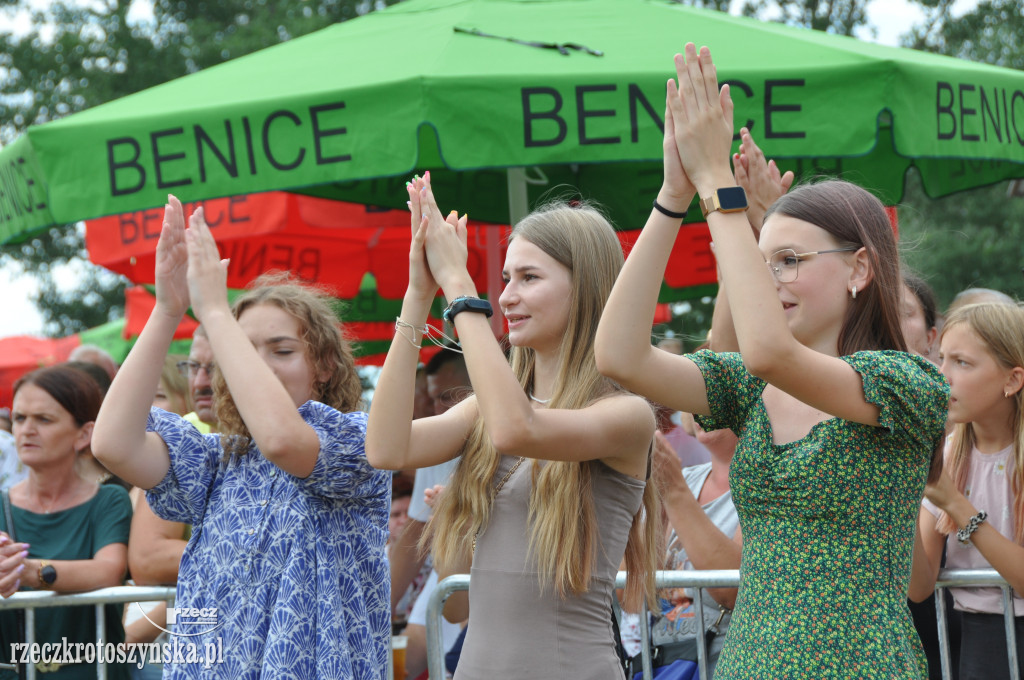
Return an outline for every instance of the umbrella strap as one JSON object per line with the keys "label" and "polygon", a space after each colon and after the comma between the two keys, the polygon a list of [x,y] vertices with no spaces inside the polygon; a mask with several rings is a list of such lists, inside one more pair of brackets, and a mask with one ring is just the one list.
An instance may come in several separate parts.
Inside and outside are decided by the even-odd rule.
{"label": "umbrella strap", "polygon": [[465,29],[457,26],[452,29],[457,33],[462,33],[479,37],[492,38],[506,41],[521,45],[546,49],[554,49],[564,56],[569,56],[569,50],[581,51],[594,56],[605,56],[602,51],[592,49],[576,43],[562,43],[531,41],[527,41],[514,38],[494,35],[485,33],[475,29]]}

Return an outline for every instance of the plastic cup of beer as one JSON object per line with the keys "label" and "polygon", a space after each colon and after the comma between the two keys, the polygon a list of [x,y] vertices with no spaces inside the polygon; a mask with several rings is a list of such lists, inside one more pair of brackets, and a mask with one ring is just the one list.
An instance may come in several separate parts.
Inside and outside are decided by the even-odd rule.
{"label": "plastic cup of beer", "polygon": [[406,649],[408,640],[407,636],[401,635],[391,637],[392,648],[393,680],[405,680],[406,676]]}

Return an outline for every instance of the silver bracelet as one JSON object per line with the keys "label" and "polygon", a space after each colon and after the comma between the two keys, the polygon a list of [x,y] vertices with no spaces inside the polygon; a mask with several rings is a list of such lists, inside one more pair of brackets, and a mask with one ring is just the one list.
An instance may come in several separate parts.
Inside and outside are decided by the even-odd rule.
{"label": "silver bracelet", "polygon": [[961,544],[967,544],[971,536],[987,518],[987,512],[983,510],[971,517],[968,521],[965,527],[957,531],[957,538]]}

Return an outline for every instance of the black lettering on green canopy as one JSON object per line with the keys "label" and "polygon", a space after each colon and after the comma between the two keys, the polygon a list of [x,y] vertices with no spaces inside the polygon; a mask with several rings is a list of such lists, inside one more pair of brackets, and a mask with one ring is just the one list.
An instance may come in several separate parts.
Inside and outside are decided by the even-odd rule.
{"label": "black lettering on green canopy", "polygon": [[[113,139],[107,141],[107,156],[111,196],[120,196],[137,192],[142,189],[146,181],[146,171],[138,161],[141,154],[141,145],[133,137],[122,137]],[[138,181],[133,185],[118,185],[119,171],[135,171]],[[126,160],[118,161],[114,158],[118,155],[115,148],[129,146],[133,154]]]}
{"label": "black lettering on green canopy", "polygon": [[629,83],[628,96],[630,117],[631,133],[631,142],[635,144],[639,142],[639,131],[638,110],[637,103],[641,104],[663,135],[664,131],[664,122],[640,89],[638,85],[634,83]]}
{"label": "black lettering on green canopy", "polygon": [[617,136],[613,137],[588,137],[586,131],[586,122],[587,118],[604,117],[615,117],[615,109],[596,109],[586,110],[585,95],[591,92],[614,92],[618,87],[613,84],[605,84],[603,85],[578,86],[575,88],[576,98],[578,133],[578,141],[580,145],[613,144],[621,143],[621,138]]}
{"label": "black lettering on green canopy", "polygon": [[961,139],[964,141],[980,141],[980,135],[966,132],[965,118],[971,117],[977,115],[977,109],[965,106],[966,99],[965,92],[975,92],[975,85],[961,83],[959,86],[960,119]]}
{"label": "black lettering on green canopy", "polygon": [[788,112],[798,113],[802,110],[802,106],[798,104],[773,104],[774,91],[776,88],[791,87],[804,87],[805,79],[781,79],[777,80],[765,80],[764,112],[765,124],[765,138],[806,138],[806,131],[776,132],[773,116],[775,113]]}
{"label": "black lettering on green canopy", "polygon": [[[956,118],[953,112],[953,106],[955,102],[955,97],[951,84],[946,82],[939,81],[936,85],[936,127],[938,140],[947,140],[955,138],[957,127]],[[947,116],[952,127],[949,132],[943,132],[943,115]],[[943,103],[943,93],[948,93],[948,103]]]}
{"label": "black lettering on green canopy", "polygon": [[274,156],[270,144],[270,129],[273,122],[279,118],[286,118],[295,124],[296,128],[301,126],[301,121],[297,115],[290,111],[286,110],[277,110],[270,114],[264,122],[262,134],[262,140],[264,152],[268,160],[275,169],[283,171],[288,171],[296,168],[301,164],[306,152],[305,148],[299,146],[299,151],[297,156],[293,162],[289,163],[285,163],[278,161]]}
{"label": "black lettering on green canopy", "polygon": [[346,107],[345,102],[341,101],[335,103],[313,106],[309,108],[313,131],[315,157],[317,165],[348,161],[352,158],[350,154],[343,154],[330,156],[324,155],[322,140],[328,137],[347,134],[347,127],[321,128],[320,114],[343,109]]}
{"label": "black lettering on green canopy", "polygon": [[237,179],[238,173],[237,154],[234,146],[232,126],[229,120],[225,120],[224,123],[227,140],[227,146],[230,159],[217,147],[213,140],[199,124],[194,126],[201,184],[206,183],[207,179],[205,156],[203,149],[204,143],[216,157],[232,179]]}
{"label": "black lettering on green canopy", "polygon": [[[538,87],[536,88],[522,88],[521,92],[524,128],[524,144],[526,148],[534,147],[555,146],[563,142],[567,135],[567,124],[563,118],[558,115],[561,110],[563,103],[561,94],[554,88]],[[533,120],[551,120],[555,122],[558,130],[557,136],[547,139],[538,139],[534,137]],[[553,107],[547,111],[534,112],[531,105],[532,98],[536,95],[552,97]]]}
{"label": "black lettering on green canopy", "polygon": [[165,137],[169,137],[184,134],[184,129],[182,127],[154,132],[150,134],[157,188],[164,189],[192,184],[191,178],[184,178],[172,181],[165,181],[162,167],[164,163],[183,159],[187,156],[184,152],[172,153],[160,153],[160,140]]}

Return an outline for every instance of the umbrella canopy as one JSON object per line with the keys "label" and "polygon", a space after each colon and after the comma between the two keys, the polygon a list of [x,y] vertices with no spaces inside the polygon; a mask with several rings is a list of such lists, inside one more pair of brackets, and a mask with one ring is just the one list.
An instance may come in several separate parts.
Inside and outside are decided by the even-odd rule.
{"label": "umbrella canopy", "polygon": [[[366,273],[373,276],[379,296],[399,300],[407,288],[411,238],[408,211],[385,209],[283,192],[269,192],[201,201],[222,256],[229,259],[227,285],[232,288],[243,288],[259,275],[272,270],[290,271],[302,280],[322,286],[336,298],[353,299],[366,290],[363,284]],[[90,260],[137,283],[154,283],[155,251],[163,216],[163,209],[151,209],[86,221],[85,241]],[[511,229],[505,226],[472,222],[469,226],[468,268],[479,288],[486,288],[487,232],[492,230],[499,263],[504,259],[504,244]],[[198,205],[185,204],[185,213],[190,214]]]}
{"label": "umbrella canopy", "polygon": [[671,57],[688,39],[712,46],[720,79],[733,85],[737,126],[750,126],[767,154],[805,173],[837,172],[880,193],[888,205],[900,200],[905,172],[915,166],[932,196],[1024,175],[1024,73],[653,0],[410,0],[33,129],[0,153],[0,243],[19,239],[48,225],[160,206],[170,190],[189,200],[290,188],[358,203],[399,207],[405,202],[403,182],[416,168],[447,168],[432,174],[439,199],[476,219],[508,224],[542,193],[565,181],[605,203],[620,227],[640,226],[660,182],[661,132],[665,80],[672,74]]}
{"label": "umbrella canopy", "polygon": [[[119,364],[124,360],[134,342],[125,333],[125,320],[121,319],[62,338],[43,338],[23,335],[0,338],[0,407],[13,405],[13,384],[18,378],[35,369],[66,361],[74,349],[81,345],[95,345],[107,351]],[[188,355],[190,340],[175,339],[170,346],[170,353]]]}

